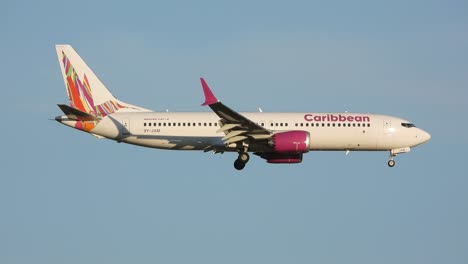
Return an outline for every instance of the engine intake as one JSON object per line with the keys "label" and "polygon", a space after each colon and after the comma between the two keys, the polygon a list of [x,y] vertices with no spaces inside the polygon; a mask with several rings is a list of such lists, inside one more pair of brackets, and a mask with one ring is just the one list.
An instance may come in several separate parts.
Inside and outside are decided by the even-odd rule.
{"label": "engine intake", "polygon": [[[310,137],[309,132],[305,131],[296,130],[294,131],[290,131],[277,133],[273,135],[269,143],[273,148],[274,152],[279,153],[305,153],[309,151]],[[302,161],[302,156],[301,159]]]}

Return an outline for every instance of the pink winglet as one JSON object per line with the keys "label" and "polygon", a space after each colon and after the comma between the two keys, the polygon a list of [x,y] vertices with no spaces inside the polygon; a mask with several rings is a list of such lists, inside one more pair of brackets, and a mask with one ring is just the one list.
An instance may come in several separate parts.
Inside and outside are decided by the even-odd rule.
{"label": "pink winglet", "polygon": [[217,99],[214,95],[207,84],[203,78],[200,78],[204,94],[205,98],[205,102],[201,105],[204,106],[213,104],[219,101]]}

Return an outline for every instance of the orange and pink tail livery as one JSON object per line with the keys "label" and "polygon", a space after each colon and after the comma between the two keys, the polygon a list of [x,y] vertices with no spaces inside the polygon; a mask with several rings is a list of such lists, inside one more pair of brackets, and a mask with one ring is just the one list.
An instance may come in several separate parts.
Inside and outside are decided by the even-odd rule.
{"label": "orange and pink tail livery", "polygon": [[96,117],[104,117],[120,110],[125,111],[151,111],[146,109],[124,103],[115,98],[94,73],[86,64],[71,46],[67,45],[56,45],[56,49],[61,68],[62,74],[69,99],[70,105],[73,108]]}

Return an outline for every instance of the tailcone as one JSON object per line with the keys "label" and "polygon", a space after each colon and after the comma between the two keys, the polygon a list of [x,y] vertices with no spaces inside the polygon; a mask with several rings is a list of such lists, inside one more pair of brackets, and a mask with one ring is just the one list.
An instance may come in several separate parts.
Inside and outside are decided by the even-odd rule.
{"label": "tailcone", "polygon": [[64,117],[65,116],[56,116],[55,119],[55,121],[59,122],[60,123],[61,123]]}

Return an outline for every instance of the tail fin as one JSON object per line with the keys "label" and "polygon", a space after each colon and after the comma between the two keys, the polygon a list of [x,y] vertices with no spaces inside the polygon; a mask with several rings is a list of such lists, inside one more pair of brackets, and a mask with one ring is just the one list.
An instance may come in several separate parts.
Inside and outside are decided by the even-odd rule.
{"label": "tail fin", "polygon": [[144,111],[152,111],[140,107],[131,105],[120,101],[114,97],[111,93],[70,45],[56,45],[57,56],[59,61],[63,79],[66,87],[71,107],[88,114],[98,117],[103,117],[109,114],[119,111],[125,112]]}

